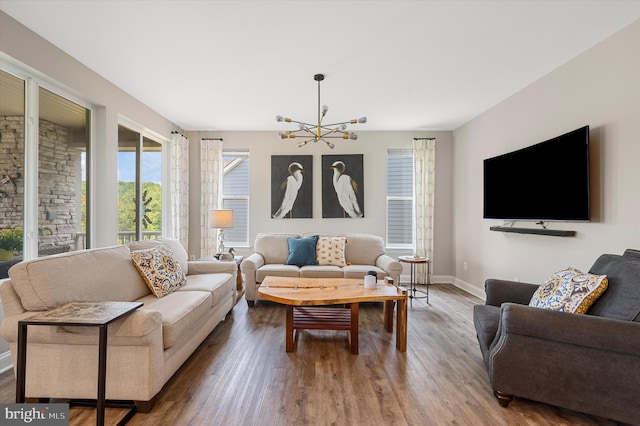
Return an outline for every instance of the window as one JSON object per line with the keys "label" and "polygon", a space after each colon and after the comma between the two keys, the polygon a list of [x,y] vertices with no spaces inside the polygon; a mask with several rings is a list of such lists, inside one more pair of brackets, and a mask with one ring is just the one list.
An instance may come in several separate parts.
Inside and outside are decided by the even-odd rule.
{"label": "window", "polygon": [[39,167],[38,182],[39,195],[38,228],[38,255],[41,256],[87,248],[89,242],[86,235],[88,206],[87,199],[87,154],[89,150],[89,137],[88,126],[90,113],[88,109],[41,87],[39,87],[39,135],[38,158]]}
{"label": "window", "polygon": [[394,248],[407,248],[412,249],[414,246],[414,215],[413,211],[414,197],[413,172],[413,155],[412,150],[388,150],[387,155],[387,196],[386,200],[387,206],[387,246]]}
{"label": "window", "polygon": [[161,238],[162,234],[162,215],[163,199],[162,176],[162,144],[139,132],[119,124],[118,138],[118,244],[124,244],[137,240]]}
{"label": "window", "polygon": [[242,246],[249,247],[249,241],[249,156],[249,152],[238,152],[224,151],[223,156],[224,166],[222,192],[222,207],[225,209],[232,209],[234,213],[234,228],[225,229],[225,244],[227,247]]}
{"label": "window", "polygon": [[8,269],[14,264],[22,260],[23,242],[24,211],[23,207],[24,199],[24,182],[25,122],[25,81],[4,71],[0,71],[0,89],[3,93],[0,97],[0,148],[3,154],[0,158],[0,269],[0,279],[8,278]]}
{"label": "window", "polygon": [[0,160],[0,247],[8,249],[2,253],[7,259],[0,261],[0,278],[6,278],[8,267],[24,259],[82,249],[90,246],[89,223],[90,197],[88,184],[90,167],[89,160],[92,113],[90,105],[22,69],[18,65],[3,62],[0,77],[0,149],[2,153]]}

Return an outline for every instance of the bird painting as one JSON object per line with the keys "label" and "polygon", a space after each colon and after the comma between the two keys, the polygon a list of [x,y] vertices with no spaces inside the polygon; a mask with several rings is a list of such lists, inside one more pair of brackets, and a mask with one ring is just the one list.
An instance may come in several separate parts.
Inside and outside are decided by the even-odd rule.
{"label": "bird painting", "polygon": [[337,196],[340,205],[344,213],[344,217],[359,218],[363,217],[363,214],[360,208],[356,194],[358,191],[358,185],[356,181],[352,179],[349,175],[345,173],[346,167],[345,163],[342,161],[334,161],[331,166],[333,170],[333,186]]}
{"label": "bird painting", "polygon": [[292,162],[288,167],[288,172],[289,176],[282,182],[281,187],[284,192],[283,198],[279,208],[272,216],[274,218],[283,218],[290,213],[295,203],[300,189],[303,183],[303,177],[304,167],[298,162]]}

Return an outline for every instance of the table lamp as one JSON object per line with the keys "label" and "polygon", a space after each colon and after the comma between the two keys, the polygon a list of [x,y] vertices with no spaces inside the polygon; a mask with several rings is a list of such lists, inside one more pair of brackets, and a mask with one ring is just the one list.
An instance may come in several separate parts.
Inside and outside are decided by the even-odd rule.
{"label": "table lamp", "polygon": [[219,228],[218,241],[217,254],[221,254],[225,252],[224,243],[224,237],[223,228],[230,228],[234,227],[234,219],[233,210],[227,209],[217,209],[210,211],[210,228]]}

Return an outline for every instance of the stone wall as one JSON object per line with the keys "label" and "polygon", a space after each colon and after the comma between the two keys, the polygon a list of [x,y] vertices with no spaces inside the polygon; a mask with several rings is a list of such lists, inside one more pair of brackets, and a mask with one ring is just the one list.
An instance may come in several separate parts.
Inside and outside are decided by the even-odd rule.
{"label": "stone wall", "polygon": [[11,228],[23,226],[24,191],[23,178],[24,169],[23,165],[24,159],[24,118],[20,116],[0,116],[0,178],[4,178],[5,175],[13,175],[20,173],[20,177],[6,183],[0,183],[0,228]]}
{"label": "stone wall", "polygon": [[[75,247],[77,221],[80,217],[76,196],[77,181],[82,177],[77,175],[77,151],[71,147],[69,130],[65,127],[40,119],[39,136],[39,183],[38,227],[42,230],[39,238],[40,246],[61,245]],[[0,228],[22,226],[24,182],[23,176],[24,146],[24,117],[0,117],[0,173],[13,175],[17,172],[22,175],[14,180],[15,184],[9,183],[0,186],[0,191],[4,191],[4,195],[0,200]],[[51,219],[47,219],[47,211],[51,215]]]}

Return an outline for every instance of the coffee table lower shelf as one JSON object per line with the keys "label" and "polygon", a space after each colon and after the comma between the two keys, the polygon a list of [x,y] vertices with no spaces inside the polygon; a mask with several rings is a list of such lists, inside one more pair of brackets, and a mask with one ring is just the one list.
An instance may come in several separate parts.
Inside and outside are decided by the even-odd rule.
{"label": "coffee table lower shelf", "polygon": [[358,338],[359,306],[358,302],[345,305],[350,308],[332,307],[322,307],[312,306],[302,307],[286,306],[286,352],[295,352],[295,341],[297,330],[309,329],[322,330],[343,330],[348,332],[350,352],[353,354],[358,354]]}

